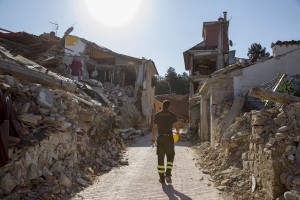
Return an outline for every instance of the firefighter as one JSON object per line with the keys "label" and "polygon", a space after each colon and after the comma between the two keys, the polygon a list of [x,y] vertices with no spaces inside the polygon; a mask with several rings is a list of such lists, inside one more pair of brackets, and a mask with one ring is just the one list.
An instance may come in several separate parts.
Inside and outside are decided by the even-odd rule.
{"label": "firefighter", "polygon": [[[165,181],[169,184],[172,184],[171,175],[175,153],[173,135],[172,130],[174,122],[175,123],[177,135],[179,132],[179,127],[176,122],[177,122],[177,118],[174,113],[169,111],[170,101],[164,99],[163,104],[163,110],[155,114],[153,126],[152,131],[152,141],[151,139],[152,144],[157,144],[157,148],[158,164],[157,169],[160,177],[159,182],[163,185]],[[166,154],[167,160],[166,167],[164,161]],[[156,140],[156,132],[158,132],[157,141]]]}

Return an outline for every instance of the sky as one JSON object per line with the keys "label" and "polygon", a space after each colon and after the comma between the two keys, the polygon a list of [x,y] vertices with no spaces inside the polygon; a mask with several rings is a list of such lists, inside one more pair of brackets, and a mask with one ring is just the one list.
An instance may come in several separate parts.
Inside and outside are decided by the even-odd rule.
{"label": "sky", "polygon": [[[45,32],[57,31],[57,36],[62,37],[64,33],[69,27],[74,26],[72,34],[96,43],[118,53],[138,58],[144,58],[153,60],[160,75],[164,77],[169,67],[173,67],[178,74],[185,72],[183,52],[203,41],[202,34],[203,22],[214,21],[223,16],[223,11],[227,11],[227,17],[229,21],[229,38],[234,43],[230,50],[236,50],[236,57],[247,58],[248,48],[254,43],[260,43],[272,56],[271,42],[281,41],[300,40],[300,0],[191,0],[0,0],[0,28],[16,32],[24,31],[35,35],[39,35]],[[58,30],[53,23],[58,24]]]}

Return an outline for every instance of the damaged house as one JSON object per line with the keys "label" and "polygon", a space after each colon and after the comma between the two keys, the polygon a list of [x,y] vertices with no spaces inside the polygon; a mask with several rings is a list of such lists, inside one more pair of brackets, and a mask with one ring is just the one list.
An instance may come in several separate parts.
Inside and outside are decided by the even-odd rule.
{"label": "damaged house", "polygon": [[[206,82],[207,88],[203,87],[199,89],[199,93],[208,91],[214,97],[214,85],[217,85],[220,91],[219,100],[215,107],[211,107],[211,133],[210,144],[219,154],[217,159],[221,159],[220,163],[216,163],[217,167],[223,170],[222,162],[226,162],[229,171],[237,169],[247,180],[251,180],[250,184],[251,188],[239,187],[240,190],[251,195],[265,196],[265,199],[276,199],[282,195],[289,196],[298,197],[300,186],[299,177],[300,155],[300,134],[299,97],[283,93],[280,90],[281,86],[287,86],[285,80],[292,85],[295,90],[299,92],[299,78],[300,70],[299,66],[300,58],[300,45],[299,41],[279,41],[272,44],[273,55],[270,58],[262,59],[254,63],[246,62],[234,64],[215,72],[211,75],[210,80]],[[231,186],[235,188],[234,183],[231,179]]]}
{"label": "damaged house", "polygon": [[[232,62],[234,51],[229,51],[229,45],[228,34],[229,22],[227,19],[227,12],[224,12],[224,18],[220,17],[218,21],[206,22],[203,23],[203,27],[202,36],[204,41],[189,49],[183,53],[185,65],[185,69],[189,71],[190,85],[189,115],[190,126],[198,128],[198,134],[202,141],[210,141],[211,127],[210,120],[211,116],[210,113],[211,105],[217,104],[215,97],[210,96],[210,90],[206,82],[210,81],[210,75],[216,71],[222,69]],[[215,92],[220,90],[211,90]]]}
{"label": "damaged house", "polygon": [[[70,27],[62,38],[57,37],[54,32],[44,34],[37,36],[23,32],[19,32],[15,33],[4,29],[0,33],[0,44],[9,51],[15,54],[19,54],[47,68],[52,71],[67,77],[73,79],[72,72],[70,65],[74,59],[80,62],[82,66],[82,73],[81,82],[95,83],[106,87],[105,91],[98,88],[96,90],[105,102],[117,106],[121,103],[117,97],[122,96],[125,92],[136,99],[135,103],[141,115],[137,117],[138,122],[136,124],[140,123],[146,125],[150,125],[152,120],[152,116],[154,112],[153,106],[154,104],[155,80],[154,76],[158,74],[155,64],[152,60],[142,59],[132,57],[114,52],[104,47],[98,45],[94,43],[78,37],[69,35],[72,31],[74,27]],[[109,93],[118,90],[123,90],[114,95],[110,95]]]}
{"label": "damaged house", "polygon": [[[155,84],[155,77],[158,73],[154,63],[152,60],[140,59],[116,53],[106,48],[78,37],[68,35],[65,39],[65,54],[63,60],[64,66],[70,66],[74,57],[78,57],[82,64],[83,71],[82,80],[92,79],[100,82],[104,84],[108,84],[112,89],[116,87],[126,88],[130,88],[132,94],[137,100],[137,106],[140,110],[142,114],[142,123],[145,124],[150,125],[152,121],[152,116],[154,112],[153,108],[155,92],[154,88]],[[113,99],[113,103],[118,104],[117,99]]]}
{"label": "damaged house", "polygon": [[[219,48],[214,49],[205,46],[207,38],[204,36],[204,41],[183,53],[186,70],[189,70],[191,85],[189,105],[190,126],[197,126],[200,140],[209,142],[211,153],[208,157],[207,152],[203,156],[212,159],[207,163],[214,164],[214,168],[209,172],[217,178],[216,186],[223,187],[224,191],[230,191],[230,188],[238,188],[235,193],[253,197],[255,194],[258,199],[275,199],[284,194],[295,197],[299,196],[300,141],[299,106],[300,98],[290,95],[282,95],[279,90],[280,86],[286,81],[299,91],[300,57],[300,41],[279,41],[271,44],[273,55],[268,58],[262,58],[256,61],[231,62],[230,51],[227,58],[225,49],[221,55],[217,53]],[[233,176],[245,177],[246,183],[238,185]],[[224,182],[224,173],[236,171],[235,175],[231,173]],[[216,44],[221,44],[221,28],[219,32],[219,39],[215,39]],[[207,30],[204,23],[203,32]],[[280,105],[274,107],[271,105]]]}
{"label": "damaged house", "polygon": [[270,82],[274,84],[284,77],[288,80],[290,80],[295,76],[300,75],[300,68],[298,67],[300,51],[299,46],[299,42],[291,41],[287,41],[285,42],[277,42],[272,44],[273,56],[269,58],[262,59],[254,63],[238,63],[227,67],[213,73],[212,74],[209,81],[205,82],[205,86],[199,89],[199,94],[206,92],[204,87],[208,87],[208,90],[216,101],[211,105],[210,121],[211,127],[211,136],[210,140],[212,145],[217,145],[220,141],[224,132],[234,121],[235,117],[239,116],[244,107],[244,103],[248,105],[255,100],[246,96],[251,88],[264,85]]}
{"label": "damaged house", "polygon": [[[298,57],[298,42],[292,41],[288,42],[279,42],[272,44],[273,53],[273,57],[261,59],[255,63],[246,62],[238,63],[233,59],[235,51],[229,51],[228,29],[229,23],[226,18],[226,12],[224,12],[224,18],[219,18],[219,20],[214,22],[204,22],[202,35],[204,41],[191,48],[183,53],[185,65],[185,69],[189,70],[190,84],[189,116],[190,126],[195,126],[198,130],[198,134],[201,141],[209,141],[213,147],[220,143],[222,131],[228,127],[242,108],[244,100],[238,97],[247,95],[250,88],[264,84],[274,79],[277,79],[280,75],[285,74],[290,78],[294,75],[299,74],[299,67],[297,67]],[[226,121],[224,126],[219,122],[220,118]],[[238,110],[231,108],[231,105],[237,106]],[[224,107],[226,101],[228,105]]]}
{"label": "damaged house", "polygon": [[[93,177],[109,170],[113,167],[128,164],[127,160],[122,160],[126,141],[131,141],[135,138],[148,133],[148,129],[152,119],[151,116],[154,111],[154,100],[155,82],[152,75],[158,74],[153,61],[135,58],[119,54],[75,36],[69,36],[70,28],[62,39],[48,32],[38,36],[23,32],[16,33],[1,28],[0,37],[0,159],[0,198],[9,199],[45,199],[54,194],[59,199],[69,199],[79,190],[93,183]],[[74,80],[70,75],[69,65],[74,56],[82,65],[83,76],[81,81]]]}

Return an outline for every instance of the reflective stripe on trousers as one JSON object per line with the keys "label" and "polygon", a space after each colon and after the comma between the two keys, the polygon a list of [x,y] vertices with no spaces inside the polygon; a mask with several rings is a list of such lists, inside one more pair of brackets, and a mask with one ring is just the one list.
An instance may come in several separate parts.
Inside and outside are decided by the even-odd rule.
{"label": "reflective stripe on trousers", "polygon": [[165,166],[158,165],[158,167],[157,165],[158,173],[165,173]]}
{"label": "reflective stripe on trousers", "polygon": [[167,167],[165,168],[170,169],[172,170],[173,164],[173,162],[167,162]]}

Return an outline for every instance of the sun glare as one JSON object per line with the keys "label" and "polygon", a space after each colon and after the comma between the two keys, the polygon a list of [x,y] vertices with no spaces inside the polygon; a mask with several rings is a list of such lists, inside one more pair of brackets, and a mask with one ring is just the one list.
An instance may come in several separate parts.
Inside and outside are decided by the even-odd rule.
{"label": "sun glare", "polygon": [[125,25],[129,23],[135,16],[138,11],[140,6],[141,0],[85,0],[85,4],[90,14],[97,20],[101,23],[105,25],[112,26],[116,27]]}

